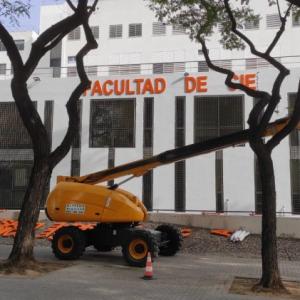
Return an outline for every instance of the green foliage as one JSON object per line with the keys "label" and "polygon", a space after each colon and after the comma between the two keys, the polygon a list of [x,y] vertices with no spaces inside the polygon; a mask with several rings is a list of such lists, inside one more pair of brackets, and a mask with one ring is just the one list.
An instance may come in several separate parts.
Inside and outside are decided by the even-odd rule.
{"label": "green foliage", "polygon": [[16,0],[12,1],[4,0],[0,0],[0,22],[2,17],[3,18],[8,19],[11,24],[18,25],[18,18],[25,15],[29,17],[29,10],[31,5],[31,1],[29,0]]}
{"label": "green foliage", "polygon": [[[220,0],[150,0],[149,7],[153,10],[160,21],[173,24],[179,24],[185,27],[191,39],[195,39],[200,38],[206,40],[213,34],[220,32],[220,42],[225,49],[244,49],[245,47],[243,42],[239,37],[232,33],[231,28],[232,25],[230,21],[224,5],[224,1]],[[249,3],[251,0],[231,0],[232,11],[237,23],[237,28],[243,28],[244,24],[248,22],[259,22],[259,15],[255,14]]]}

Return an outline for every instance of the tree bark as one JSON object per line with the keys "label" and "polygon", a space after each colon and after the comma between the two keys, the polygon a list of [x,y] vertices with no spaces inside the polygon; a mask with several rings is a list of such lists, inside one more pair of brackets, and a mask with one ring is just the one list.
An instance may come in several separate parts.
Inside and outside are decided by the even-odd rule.
{"label": "tree bark", "polygon": [[275,291],[285,290],[284,286],[281,280],[280,273],[278,266],[277,243],[277,238],[276,234],[277,230],[276,223],[276,191],[274,169],[271,152],[261,138],[253,141],[249,142],[257,157],[262,188],[262,235],[261,240],[262,270],[262,276],[258,285],[253,288],[256,289],[271,289]]}
{"label": "tree bark", "polygon": [[45,189],[50,178],[51,171],[50,170],[47,161],[42,159],[35,159],[31,175],[22,206],[22,208],[18,220],[18,228],[13,247],[8,260],[10,264],[14,265],[14,267],[18,266],[25,266],[35,261],[33,253],[35,235],[34,228],[38,220],[40,208],[40,201],[43,197],[45,193]]}

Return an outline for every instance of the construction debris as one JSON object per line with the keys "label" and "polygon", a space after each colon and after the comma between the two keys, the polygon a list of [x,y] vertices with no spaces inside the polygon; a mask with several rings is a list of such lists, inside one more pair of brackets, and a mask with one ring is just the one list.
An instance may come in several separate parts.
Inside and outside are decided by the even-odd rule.
{"label": "construction debris", "polygon": [[250,235],[250,232],[248,232],[244,230],[241,229],[236,231],[231,235],[230,240],[233,242],[242,242],[246,237]]}

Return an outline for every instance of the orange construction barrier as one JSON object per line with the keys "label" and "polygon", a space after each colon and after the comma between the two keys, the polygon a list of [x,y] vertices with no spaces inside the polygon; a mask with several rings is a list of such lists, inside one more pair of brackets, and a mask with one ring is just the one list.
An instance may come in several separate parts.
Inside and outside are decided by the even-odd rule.
{"label": "orange construction barrier", "polygon": [[181,231],[182,236],[185,238],[189,237],[192,233],[192,230],[188,228],[182,228]]}
{"label": "orange construction barrier", "polygon": [[[3,237],[15,237],[16,232],[18,224],[18,221],[12,220],[0,220],[0,236]],[[40,228],[44,226],[44,223],[37,223],[35,230]]]}
{"label": "orange construction barrier", "polygon": [[218,229],[214,230],[211,230],[210,233],[216,235],[227,237],[230,237],[232,235],[232,231],[227,230],[223,229]]}

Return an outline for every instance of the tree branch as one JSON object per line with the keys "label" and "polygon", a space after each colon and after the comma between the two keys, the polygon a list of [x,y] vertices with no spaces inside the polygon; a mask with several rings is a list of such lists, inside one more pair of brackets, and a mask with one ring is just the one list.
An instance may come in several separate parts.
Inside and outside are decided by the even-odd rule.
{"label": "tree branch", "polygon": [[[86,20],[83,24],[85,34],[87,42],[81,49],[76,56],[77,67],[77,71],[81,82],[79,84],[73,92],[70,97],[68,101],[66,106],[69,119],[69,125],[65,136],[62,142],[50,155],[49,160],[52,168],[67,154],[70,149],[73,140],[75,135],[78,130],[79,118],[78,114],[77,101],[81,96],[86,89],[90,88],[91,83],[86,73],[84,66],[84,58],[91,50],[96,49],[98,45],[96,41],[88,24],[88,19],[91,14],[86,15]],[[94,1],[97,3],[98,0]]]}
{"label": "tree branch", "polygon": [[290,134],[292,130],[296,127],[300,120],[300,82],[299,80],[297,95],[294,108],[291,116],[287,125],[270,139],[267,143],[268,148],[271,150],[275,148],[286,136]]}

